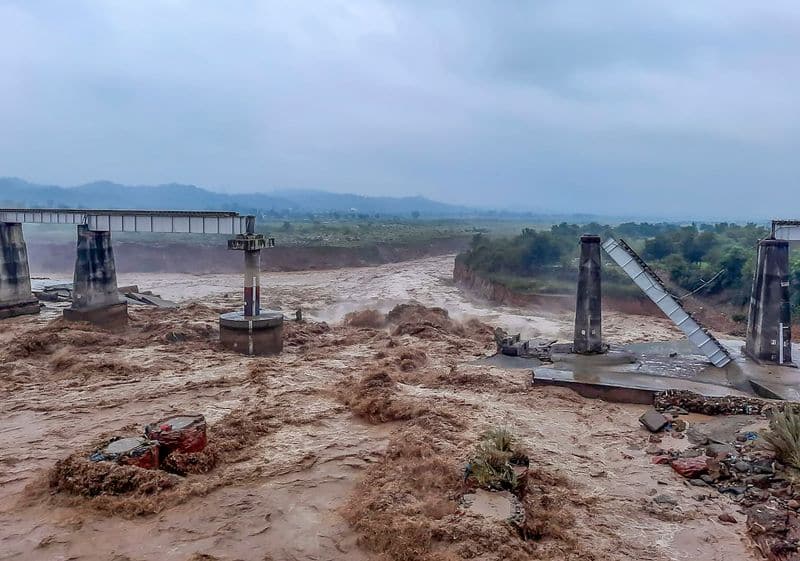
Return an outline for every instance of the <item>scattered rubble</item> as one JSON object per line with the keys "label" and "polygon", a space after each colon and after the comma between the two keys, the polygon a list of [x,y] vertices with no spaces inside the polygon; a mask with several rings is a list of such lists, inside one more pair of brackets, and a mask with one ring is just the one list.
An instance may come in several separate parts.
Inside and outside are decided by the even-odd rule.
{"label": "scattered rubble", "polygon": [[527,358],[535,358],[543,362],[552,362],[552,357],[553,347],[557,340],[536,343],[529,340],[521,340],[521,334],[509,335],[506,331],[501,328],[494,328],[494,337],[498,354]]}
{"label": "scattered rubble", "polygon": [[784,561],[795,560],[799,558],[798,553],[800,549],[800,521],[796,513],[773,501],[767,503],[755,505],[747,510],[747,525],[748,531],[755,541],[762,554],[770,561]]}
{"label": "scattered rubble", "polygon": [[[793,458],[798,451],[800,423],[793,409],[783,404],[777,406],[764,400],[737,398],[710,399],[683,392],[666,392],[656,406],[664,410],[677,406],[689,411],[722,411],[742,415],[753,415],[763,412],[771,416],[770,429],[762,436],[772,435],[768,444],[757,432],[742,429],[734,435],[732,429],[748,425],[728,417],[720,417],[716,427],[698,431],[689,426],[690,441],[696,443],[683,451],[665,450],[657,443],[650,443],[644,451],[652,455],[651,462],[655,464],[668,464],[692,486],[714,488],[742,506],[747,517],[747,530],[767,559],[775,561],[800,560],[800,520],[796,511],[800,504],[800,488],[797,471],[787,463],[782,463],[781,458]],[[738,521],[731,513],[723,512],[718,517],[721,522],[733,524]],[[669,500],[659,496],[653,501],[663,503]],[[708,441],[710,433],[720,440]],[[675,431],[674,422],[666,427]],[[723,433],[730,442],[721,441]],[[782,448],[783,452],[776,457],[776,451]]]}
{"label": "scattered rubble", "polygon": [[[46,279],[38,279],[38,282],[32,282],[32,293],[40,300],[54,302],[73,302],[73,283],[62,283],[50,281]],[[140,291],[137,285],[126,286],[118,287],[118,292],[125,300],[129,304],[150,306],[162,308],[178,308],[177,303],[163,299],[159,296],[150,291]]]}
{"label": "scattered rubble", "polygon": [[671,467],[678,473],[684,477],[689,478],[694,478],[706,472],[708,468],[708,459],[702,456],[696,456],[698,457],[678,458],[671,461]]}
{"label": "scattered rubble", "polygon": [[655,408],[662,411],[677,407],[688,412],[710,415],[740,414],[751,415],[758,415],[762,413],[765,407],[772,403],[767,400],[750,397],[733,396],[717,397],[708,397],[692,392],[684,390],[667,390],[656,394],[654,404]]}

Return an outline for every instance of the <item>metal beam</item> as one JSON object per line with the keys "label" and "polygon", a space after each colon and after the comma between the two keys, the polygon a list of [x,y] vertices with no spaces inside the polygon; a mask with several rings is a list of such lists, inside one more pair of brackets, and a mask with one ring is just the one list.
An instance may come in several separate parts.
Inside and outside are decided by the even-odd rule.
{"label": "metal beam", "polygon": [[238,235],[246,232],[246,217],[234,212],[178,211],[72,209],[8,209],[0,208],[0,222],[44,224],[86,224],[92,231],[172,233],[217,234]]}
{"label": "metal beam", "polygon": [[680,303],[671,295],[658,275],[622,240],[617,241],[613,238],[609,238],[601,245],[606,252],[656,305],[664,312],[698,349],[717,367],[722,367],[730,362],[731,358],[727,350],[719,341],[682,307]]}

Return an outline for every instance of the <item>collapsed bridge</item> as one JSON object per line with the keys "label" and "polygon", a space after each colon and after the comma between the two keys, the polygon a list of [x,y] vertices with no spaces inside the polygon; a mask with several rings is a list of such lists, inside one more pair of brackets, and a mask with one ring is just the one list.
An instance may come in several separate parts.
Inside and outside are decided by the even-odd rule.
{"label": "collapsed bridge", "polygon": [[[800,241],[800,220],[773,220],[770,236],[758,242],[756,264],[749,303],[747,333],[743,351],[755,361],[781,365],[792,366],[790,282],[789,277],[789,241]],[[624,240],[610,238],[601,245],[606,252],[656,305],[682,330],[687,337],[715,366],[722,367],[729,363],[731,358],[727,349],[682,306],[680,299],[672,295],[658,276],[635,252]]]}
{"label": "collapsed bridge", "polygon": [[76,225],[77,241],[72,305],[63,311],[66,320],[85,321],[114,327],[127,323],[127,305],[118,293],[115,258],[111,240],[111,232],[168,233],[233,236],[228,243],[229,249],[242,250],[245,254],[244,309],[242,313],[225,314],[220,320],[221,339],[226,346],[251,354],[278,352],[282,345],[280,335],[283,316],[275,312],[262,311],[260,307],[260,250],[274,245],[274,241],[255,233],[255,217],[224,211],[184,211],[61,209],[28,209],[0,208],[0,319],[39,312],[39,302],[32,294],[27,250],[21,224]]}

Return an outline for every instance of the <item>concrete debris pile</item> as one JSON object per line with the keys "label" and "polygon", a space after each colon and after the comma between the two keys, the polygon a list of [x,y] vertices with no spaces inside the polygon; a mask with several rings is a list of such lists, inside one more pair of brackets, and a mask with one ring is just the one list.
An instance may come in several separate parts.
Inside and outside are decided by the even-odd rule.
{"label": "concrete debris pile", "polygon": [[[73,302],[74,287],[72,283],[60,283],[37,279],[39,282],[34,282],[32,292],[40,301],[59,302]],[[124,298],[128,304],[150,306],[162,308],[177,308],[177,303],[163,299],[151,291],[140,291],[139,287],[135,285],[118,287],[118,291]]]}
{"label": "concrete debris pile", "polygon": [[92,454],[89,459],[94,462],[109,461],[127,465],[132,465],[146,469],[159,469],[162,463],[170,454],[177,453],[187,454],[200,452],[207,446],[206,423],[204,416],[199,414],[183,414],[166,418],[145,427],[144,436],[117,438],[111,440],[106,446]]}
{"label": "concrete debris pile", "polygon": [[692,413],[699,413],[709,415],[731,415],[735,414],[752,415],[761,415],[767,406],[774,404],[767,400],[751,397],[734,396],[714,397],[709,397],[685,390],[667,390],[656,394],[654,402],[655,408],[662,411],[670,408],[677,407]]}
{"label": "concrete debris pile", "polygon": [[[732,411],[743,417],[729,416],[705,423],[706,432],[690,427],[678,416],[688,414],[688,410],[673,406],[662,413],[650,409],[640,420],[651,433],[645,452],[651,456],[651,463],[666,465],[685,479],[690,486],[724,494],[740,507],[740,512],[746,516],[748,532],[767,559],[781,561],[800,559],[800,488],[797,475],[797,469],[783,462],[779,452],[767,442],[774,427],[771,421],[771,431],[762,434],[746,428],[753,423],[743,415],[752,415],[752,408],[757,404],[733,401],[715,400],[713,404],[697,402],[693,399],[676,401],[693,409],[692,402],[703,410],[719,408]],[[663,439],[670,436],[684,438],[686,434],[694,444],[682,450],[667,449]],[[726,512],[719,516],[722,522],[736,522],[736,518]],[[696,500],[710,499],[710,495],[697,495]],[[770,414],[775,414],[760,403],[759,410],[763,408]],[[733,426],[743,427],[734,431]]]}
{"label": "concrete debris pile", "polygon": [[555,340],[542,343],[533,343],[529,340],[521,340],[521,334],[510,335],[504,330],[500,328],[495,328],[494,335],[498,354],[526,358],[535,358],[543,362],[551,362],[551,353]]}
{"label": "concrete debris pile", "polygon": [[800,543],[800,518],[796,512],[789,510],[773,502],[752,506],[747,512],[747,529],[762,554],[770,561],[788,561],[800,558],[798,551],[798,543]]}
{"label": "concrete debris pile", "polygon": [[150,291],[138,292],[138,288],[137,290],[121,292],[125,298],[128,304],[152,306],[162,308],[176,308],[178,307],[177,303],[163,299],[159,296],[154,294]]}
{"label": "concrete debris pile", "polygon": [[34,287],[32,291],[35,297],[41,301],[62,302],[71,302],[72,300],[73,285],[70,283],[65,283],[63,284],[57,284],[45,285],[38,288]]}
{"label": "concrete debris pile", "polygon": [[[149,495],[174,486],[181,480],[176,476],[207,471],[213,466],[215,459],[204,452],[207,442],[205,417],[198,414],[181,414],[163,419],[145,427],[144,435],[115,437],[92,449],[88,452],[78,452],[58,462],[50,474],[50,487],[54,492],[65,491],[72,494],[90,497],[134,494]],[[185,469],[188,464],[202,465],[204,469]]]}

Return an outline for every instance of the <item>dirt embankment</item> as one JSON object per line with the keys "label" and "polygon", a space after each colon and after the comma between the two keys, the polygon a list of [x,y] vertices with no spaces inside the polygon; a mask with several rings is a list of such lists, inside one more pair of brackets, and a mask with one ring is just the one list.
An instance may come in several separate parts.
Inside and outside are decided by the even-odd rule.
{"label": "dirt embankment", "polygon": [[[495,303],[519,307],[533,307],[556,312],[562,312],[575,311],[575,294],[545,294],[517,292],[498,282],[486,278],[464,264],[460,259],[455,259],[453,278],[457,285]],[[604,296],[603,301],[604,308],[627,314],[631,314],[652,316],[661,314],[660,310],[651,302],[645,298],[616,298]]]}
{"label": "dirt embankment", "polygon": [[[455,253],[466,249],[470,238],[457,236],[428,240],[424,242],[397,244],[377,244],[359,247],[310,246],[302,247],[275,247],[262,254],[262,270],[279,272],[369,266]],[[114,241],[114,248],[117,270],[121,273],[225,273],[241,271],[243,257],[237,252],[227,250],[224,244],[217,246],[181,243],[147,243]],[[31,270],[37,273],[59,273],[70,272],[74,269],[75,249],[73,243],[32,241],[27,244]]]}

